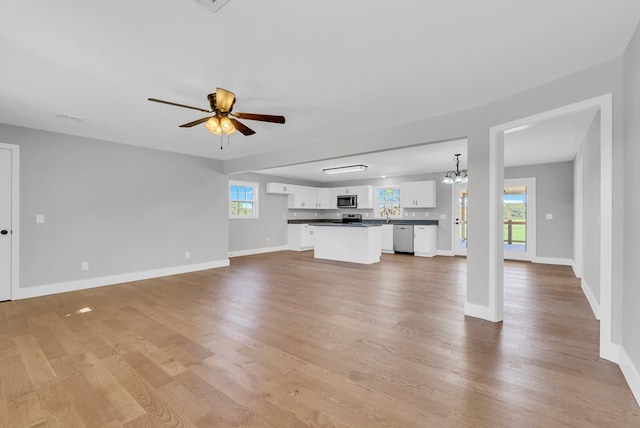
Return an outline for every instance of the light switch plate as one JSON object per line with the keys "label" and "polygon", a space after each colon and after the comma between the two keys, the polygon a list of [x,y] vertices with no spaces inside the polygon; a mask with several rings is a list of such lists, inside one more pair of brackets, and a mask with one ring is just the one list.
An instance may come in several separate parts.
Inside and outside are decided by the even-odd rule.
{"label": "light switch plate", "polygon": [[45,222],[45,218],[43,214],[37,214],[36,217],[36,224],[44,224]]}
{"label": "light switch plate", "polygon": [[440,219],[447,219],[447,214],[440,214]]}

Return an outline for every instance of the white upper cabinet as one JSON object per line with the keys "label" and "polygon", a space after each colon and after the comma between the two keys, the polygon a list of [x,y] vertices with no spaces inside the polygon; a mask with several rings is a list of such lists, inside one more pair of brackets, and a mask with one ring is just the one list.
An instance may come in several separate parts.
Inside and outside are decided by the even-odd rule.
{"label": "white upper cabinet", "polygon": [[356,194],[354,188],[350,187],[337,187],[332,189],[334,191],[336,196],[345,195],[352,195]]}
{"label": "white upper cabinet", "polygon": [[322,209],[337,209],[337,203],[336,196],[332,188],[318,188],[318,195],[317,208]]}
{"label": "white upper cabinet", "polygon": [[293,209],[317,209],[318,199],[318,188],[306,186],[299,186],[295,185],[297,186],[293,186],[293,193],[288,196],[288,208]]}
{"label": "white upper cabinet", "polygon": [[402,208],[436,208],[436,185],[435,181],[431,180],[429,181],[406,182],[400,184],[400,204]]}
{"label": "white upper cabinet", "polygon": [[266,183],[266,190],[268,194],[277,194],[288,195],[288,209],[337,209],[337,197],[343,195],[357,195],[357,209],[372,209],[374,204],[373,186],[367,185],[344,187],[320,188],[272,182]]}
{"label": "white upper cabinet", "polygon": [[295,185],[288,184],[282,183],[270,182],[266,184],[266,193],[269,194],[286,194],[284,195],[292,194],[294,189]]}
{"label": "white upper cabinet", "polygon": [[373,209],[373,187],[370,185],[364,185],[362,186],[355,186],[350,188],[357,196],[357,209]]}
{"label": "white upper cabinet", "polygon": [[293,185],[289,185],[289,189],[291,193],[288,198],[288,208],[293,209],[336,209],[336,198],[331,192],[332,189],[328,188],[318,188],[306,186]]}

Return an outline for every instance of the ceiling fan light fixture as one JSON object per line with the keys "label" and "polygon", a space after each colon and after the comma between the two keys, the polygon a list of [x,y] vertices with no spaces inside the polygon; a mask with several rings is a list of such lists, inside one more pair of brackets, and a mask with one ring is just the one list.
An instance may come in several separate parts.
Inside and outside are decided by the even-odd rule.
{"label": "ceiling fan light fixture", "polygon": [[285,120],[284,116],[252,113],[231,113],[236,100],[234,93],[222,88],[217,87],[215,93],[211,93],[206,96],[210,105],[210,109],[206,109],[159,99],[155,98],[148,98],[149,101],[185,108],[202,111],[213,115],[205,117],[180,125],[179,128],[190,128],[204,123],[206,129],[213,134],[220,136],[224,133],[228,136],[236,132],[236,131],[245,136],[255,135],[255,131],[236,119],[243,119],[274,123],[284,124]]}
{"label": "ceiling fan light fixture", "polygon": [[220,126],[222,130],[223,131],[228,135],[236,131],[236,130],[233,124],[228,117],[225,116],[220,119]]}
{"label": "ceiling fan light fixture", "polygon": [[217,117],[211,117],[205,124],[206,129],[210,132],[216,135],[221,135],[222,131],[222,129],[220,125],[220,122]]}

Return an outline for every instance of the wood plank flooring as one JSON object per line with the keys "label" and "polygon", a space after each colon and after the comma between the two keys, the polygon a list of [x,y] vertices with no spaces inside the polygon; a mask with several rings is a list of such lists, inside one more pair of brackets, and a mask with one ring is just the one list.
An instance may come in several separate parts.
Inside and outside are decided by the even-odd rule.
{"label": "wood plank flooring", "polygon": [[505,321],[497,324],[464,316],[466,259],[449,257],[424,258],[383,254],[381,263],[369,266],[315,260],[312,252],[282,252],[234,258],[230,267],[0,304],[0,427],[245,427],[357,427],[640,427],[640,411],[617,365],[598,358],[598,325],[569,267],[507,262],[505,269]]}

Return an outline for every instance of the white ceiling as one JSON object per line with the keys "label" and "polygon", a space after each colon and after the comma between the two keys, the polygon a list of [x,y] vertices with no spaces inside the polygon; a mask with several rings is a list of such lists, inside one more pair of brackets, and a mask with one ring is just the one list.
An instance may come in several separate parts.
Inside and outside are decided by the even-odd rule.
{"label": "white ceiling", "polygon": [[[229,159],[310,143],[320,144],[326,139],[375,129],[478,106],[611,59],[621,56],[640,18],[640,0],[463,0],[441,1],[407,0],[397,2],[366,0],[308,2],[291,0],[232,0],[215,15],[192,0],[152,0],[89,2],[82,0],[3,0],[0,4],[0,50],[2,57],[0,88],[0,122],[219,159]],[[178,125],[204,116],[200,112],[146,101],[149,96],[208,109],[206,95],[219,86],[237,93],[236,111],[286,115],[286,125],[243,121],[258,133],[249,137],[233,134],[230,145],[220,151],[218,138],[201,127],[182,130]],[[81,122],[54,118],[57,113],[84,118]]]}

